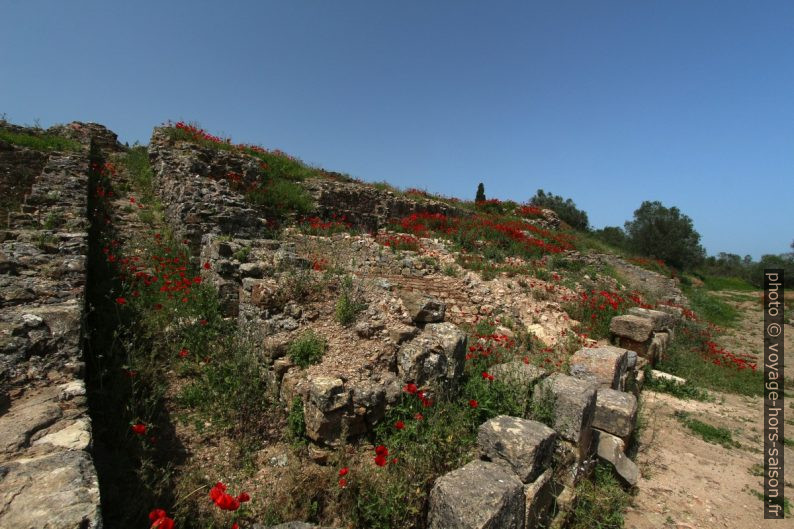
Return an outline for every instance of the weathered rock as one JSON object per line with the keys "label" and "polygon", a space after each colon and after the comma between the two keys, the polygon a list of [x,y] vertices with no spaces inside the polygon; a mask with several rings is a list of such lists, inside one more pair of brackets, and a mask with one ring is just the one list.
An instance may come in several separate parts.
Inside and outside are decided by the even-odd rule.
{"label": "weathered rock", "polygon": [[539,367],[519,361],[513,361],[506,363],[492,366],[489,371],[495,378],[502,381],[511,386],[519,386],[529,391],[542,379],[548,375],[546,371]]}
{"label": "weathered rock", "polygon": [[637,400],[635,396],[629,393],[608,389],[598,389],[595,415],[592,426],[626,440],[632,433],[636,425],[637,405]]}
{"label": "weathered rock", "polygon": [[650,338],[654,328],[654,322],[650,319],[643,317],[632,315],[614,316],[610,323],[610,332],[616,336],[624,338],[641,343],[645,342]]}
{"label": "weathered rock", "polygon": [[317,442],[337,441],[341,433],[342,425],[346,415],[351,412],[351,391],[345,387],[344,382],[339,378],[323,376],[316,376],[308,381],[308,394],[304,406],[304,417],[306,428],[306,435],[311,439]]}
{"label": "weathered rock", "polygon": [[7,413],[0,417],[0,454],[8,454],[27,447],[33,434],[51,425],[61,418],[63,413],[59,405],[51,401],[45,401],[26,406],[15,406]]}
{"label": "weathered rock", "polygon": [[102,527],[99,509],[99,485],[93,463],[85,451],[59,451],[51,454],[4,463],[0,471],[0,527],[14,528],[83,529],[98,529]]}
{"label": "weathered rock", "polygon": [[397,356],[399,375],[405,381],[423,385],[434,382],[453,382],[458,380],[462,374],[464,365],[467,340],[466,334],[452,323],[427,324],[422,334],[402,346],[399,350]]}
{"label": "weathered rock", "polygon": [[533,394],[533,401],[538,405],[549,405],[543,401],[552,398],[554,415],[553,427],[563,438],[577,444],[580,459],[585,459],[590,452],[592,437],[592,424],[595,411],[597,387],[595,383],[562,374],[555,374],[543,380],[537,385]]}
{"label": "weathered rock", "polygon": [[474,461],[461,468],[453,471],[437,479],[430,494],[427,527],[431,529],[520,529],[524,528],[525,502],[524,489],[522,483],[507,467],[500,464],[481,461]]}
{"label": "weathered rock", "polygon": [[264,279],[253,284],[251,288],[251,303],[256,306],[264,308],[273,308],[277,303],[278,283],[272,279]]}
{"label": "weathered rock", "polygon": [[525,501],[525,529],[538,529],[548,527],[547,523],[555,500],[552,473],[552,469],[546,469],[537,479],[524,487]]}
{"label": "weathered rock", "polygon": [[655,370],[651,370],[651,374],[652,378],[656,378],[669,381],[681,385],[686,384],[686,379],[667,373],[661,371]]}
{"label": "weathered rock", "polygon": [[490,461],[506,463],[523,483],[529,483],[536,479],[550,463],[554,448],[556,433],[552,429],[541,423],[536,421],[501,415],[483,423],[478,429],[478,441],[480,457]]}
{"label": "weathered rock", "polygon": [[32,446],[47,444],[60,448],[64,448],[68,450],[87,450],[90,448],[92,439],[91,432],[91,421],[87,418],[82,418],[54,432],[49,433],[33,441]]}
{"label": "weathered rock", "polygon": [[253,529],[333,529],[333,528],[322,526],[317,525],[300,521],[294,521],[292,522],[288,522],[273,526],[266,526],[259,524],[255,524],[250,527]]}
{"label": "weathered rock", "polygon": [[659,304],[657,307],[658,310],[670,314],[673,318],[674,324],[677,324],[683,317],[683,311],[681,308],[669,305]]}
{"label": "weathered rock", "polygon": [[645,309],[638,307],[633,307],[628,310],[628,314],[648,319],[652,321],[654,331],[661,331],[672,328],[675,323],[675,318],[671,313],[660,310]]}
{"label": "weathered rock", "polygon": [[602,388],[622,389],[621,380],[627,369],[628,363],[627,350],[611,346],[603,346],[595,348],[583,348],[574,353],[570,360],[570,374],[575,377],[595,382]]}
{"label": "weathered rock", "polygon": [[400,345],[416,336],[419,333],[419,329],[417,327],[406,325],[401,325],[389,329],[389,336],[392,341],[398,345]]}
{"label": "weathered rock", "polygon": [[599,458],[611,464],[620,478],[629,486],[635,486],[639,477],[639,472],[636,464],[627,457],[624,452],[624,444],[622,440],[608,433],[596,431],[597,454]]}
{"label": "weathered rock", "polygon": [[437,299],[412,292],[401,292],[400,296],[404,306],[411,320],[417,323],[434,323],[444,321],[446,305]]}

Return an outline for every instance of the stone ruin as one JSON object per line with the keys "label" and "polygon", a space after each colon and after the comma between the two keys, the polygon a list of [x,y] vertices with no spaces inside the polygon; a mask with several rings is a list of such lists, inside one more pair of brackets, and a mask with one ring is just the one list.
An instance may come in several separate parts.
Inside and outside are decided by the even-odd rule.
{"label": "stone ruin", "polygon": [[[224,315],[259,333],[275,394],[287,408],[297,400],[303,408],[307,436],[315,443],[313,454],[319,462],[328,456],[328,448],[372,430],[408,382],[429,388],[455,383],[462,375],[468,338],[458,325],[498,311],[528,322],[523,300],[507,287],[494,291],[472,273],[455,279],[439,275],[439,267],[452,259],[440,249],[435,262],[412,252],[388,253],[371,235],[315,237],[296,234],[277,241],[259,237],[269,223],[263,213],[232,190],[222,176],[231,171],[250,178],[258,170],[250,157],[184,142],[171,142],[161,129],[155,129],[149,149],[155,182],[169,224],[188,241],[194,254],[212,265],[201,276],[218,289]],[[73,123],[55,131],[81,142],[84,149],[71,153],[42,154],[0,142],[0,177],[24,203],[9,215],[8,228],[0,233],[0,348],[0,527],[42,526],[58,512],[59,527],[101,528],[97,475],[91,459],[91,426],[87,411],[82,335],[88,242],[87,198],[90,149],[120,150],[114,134],[100,125]],[[533,528],[549,523],[555,503],[559,523],[575,500],[574,486],[588,475],[597,459],[609,462],[627,486],[637,484],[637,468],[625,453],[636,424],[637,402],[646,363],[654,364],[663,355],[679,314],[672,306],[667,312],[636,309],[611,321],[612,345],[582,348],[571,357],[569,374],[553,374],[519,361],[495,366],[491,373],[526,389],[527,398],[552,407],[551,427],[526,417],[499,416],[479,426],[477,460],[439,478],[431,491],[427,525],[434,528],[465,527]],[[369,306],[354,328],[355,351],[344,341],[332,342],[323,364],[301,369],[285,353],[301,329],[311,328],[329,336],[346,334],[319,316],[333,310],[332,300],[301,303],[289,296],[290,277],[317,268],[311,254],[331,258],[341,249],[338,264],[358,275],[360,294]],[[317,216],[342,213],[367,230],[382,227],[390,218],[420,211],[459,214],[455,207],[440,201],[416,201],[352,182],[324,180],[304,184],[315,200]],[[558,305],[542,304],[545,319],[526,325],[552,336],[567,318]],[[299,521],[278,527],[314,527]]]}
{"label": "stone ruin", "polygon": [[[73,123],[47,132],[62,134],[80,141],[83,149],[67,153],[41,153],[0,141],[0,184],[22,205],[8,212],[8,226],[0,232],[0,527],[65,527],[98,528],[102,525],[99,509],[99,485],[91,456],[92,430],[87,408],[82,328],[88,252],[88,174],[91,147],[119,150],[115,134],[96,124]],[[13,131],[37,134],[38,130],[13,127]]]}

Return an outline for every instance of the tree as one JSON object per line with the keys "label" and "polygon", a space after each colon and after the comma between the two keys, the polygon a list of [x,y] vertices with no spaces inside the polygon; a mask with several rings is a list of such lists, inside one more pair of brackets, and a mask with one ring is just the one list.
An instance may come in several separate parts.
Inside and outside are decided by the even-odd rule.
{"label": "tree", "polygon": [[475,198],[475,202],[485,202],[486,198],[484,190],[484,186],[482,182],[478,185]]}
{"label": "tree", "polygon": [[589,221],[587,213],[577,208],[574,202],[570,198],[566,199],[552,193],[547,194],[540,188],[534,197],[531,198],[530,203],[535,206],[547,208],[552,210],[565,222],[573,228],[585,231],[589,231]]}
{"label": "tree", "polygon": [[687,215],[683,215],[677,207],[666,208],[658,201],[644,201],[634,213],[634,220],[625,223],[625,230],[628,236],[630,248],[640,254],[663,260],[667,263],[679,269],[690,269],[702,262],[705,256],[705,251],[700,244],[700,234],[694,229],[692,221]]}
{"label": "tree", "polygon": [[627,236],[623,229],[618,227],[607,226],[599,230],[595,230],[593,233],[595,236],[608,244],[618,248],[625,248],[627,245]]}

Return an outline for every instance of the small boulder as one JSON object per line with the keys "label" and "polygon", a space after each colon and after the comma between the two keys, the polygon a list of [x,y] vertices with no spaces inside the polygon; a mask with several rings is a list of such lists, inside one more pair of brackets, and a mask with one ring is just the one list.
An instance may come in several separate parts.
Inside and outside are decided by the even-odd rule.
{"label": "small boulder", "polygon": [[611,346],[603,346],[594,348],[583,348],[574,353],[570,360],[570,374],[575,377],[596,382],[601,388],[621,389],[621,380],[628,367],[628,350]]}
{"label": "small boulder", "polygon": [[445,317],[446,305],[442,302],[432,297],[412,292],[402,292],[400,295],[404,306],[412,321],[418,324],[443,322]]}
{"label": "small boulder", "polygon": [[550,464],[554,449],[556,434],[552,429],[541,423],[536,421],[501,415],[483,423],[479,428],[478,435],[478,441],[480,457],[490,461],[506,463],[523,483],[529,483],[535,480]]}
{"label": "small boulder", "polygon": [[624,444],[622,440],[608,433],[596,431],[596,443],[597,447],[596,451],[599,459],[610,463],[613,467],[618,475],[628,486],[636,486],[639,476],[639,471],[635,463],[628,458],[624,452]]}
{"label": "small boulder", "polygon": [[524,529],[525,500],[523,483],[505,466],[500,464],[476,460],[437,479],[430,494],[427,527],[431,529]]}
{"label": "small boulder", "polygon": [[654,324],[652,320],[647,318],[634,315],[623,315],[612,318],[610,325],[610,331],[613,335],[631,340],[635,342],[643,343],[649,340],[654,329]]}
{"label": "small boulder", "polygon": [[420,386],[433,382],[452,382],[458,380],[462,374],[464,365],[467,340],[466,334],[453,324],[446,322],[426,325],[423,333],[400,348],[397,354],[398,370],[401,378],[406,382],[413,382]]}
{"label": "small boulder", "polygon": [[597,387],[595,383],[562,374],[554,374],[540,382],[536,387],[533,393],[533,400],[536,405],[544,405],[546,399],[553,399],[553,410],[554,414],[553,427],[562,437],[576,444],[580,459],[586,459],[590,452],[592,437],[592,425],[595,411]]}

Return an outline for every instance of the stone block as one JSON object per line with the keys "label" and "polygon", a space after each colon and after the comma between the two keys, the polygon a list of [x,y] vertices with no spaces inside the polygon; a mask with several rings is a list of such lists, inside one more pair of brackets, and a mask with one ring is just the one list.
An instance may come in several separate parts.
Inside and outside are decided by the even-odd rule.
{"label": "stone block", "polygon": [[673,315],[665,311],[648,309],[637,307],[633,307],[628,310],[628,314],[648,319],[652,321],[654,331],[662,331],[673,327],[675,323],[675,319]]}
{"label": "stone block", "polygon": [[623,439],[628,439],[636,427],[637,405],[637,400],[635,396],[629,393],[608,389],[600,389],[597,394],[595,417],[593,421],[593,427],[607,432]]}
{"label": "stone block", "polygon": [[555,500],[552,473],[552,469],[546,469],[536,480],[524,487],[525,499],[525,529],[538,529],[547,527],[548,520]]}
{"label": "stone block", "polygon": [[580,459],[586,459],[590,453],[592,438],[592,424],[594,417],[596,401],[597,387],[595,383],[562,374],[554,374],[540,382],[536,387],[533,393],[533,400],[536,404],[543,405],[546,399],[553,399],[553,410],[554,414],[553,427],[561,437],[570,441],[577,445]]}
{"label": "stone block", "polygon": [[610,325],[610,332],[616,336],[626,338],[633,341],[642,343],[647,341],[650,337],[654,329],[654,325],[653,321],[647,318],[633,315],[623,315],[612,318]]}
{"label": "stone block", "polygon": [[430,494],[427,527],[433,529],[524,529],[525,499],[523,484],[508,467],[500,464],[476,460],[437,479]]}
{"label": "stone block", "polygon": [[600,388],[622,389],[621,380],[628,367],[628,350],[611,346],[603,346],[594,348],[583,348],[574,353],[570,361],[570,374],[574,377],[596,382]]}
{"label": "stone block", "polygon": [[596,450],[598,458],[611,464],[620,478],[629,486],[635,486],[639,478],[639,471],[635,463],[628,458],[623,451],[625,446],[622,440],[608,433],[596,431]]}
{"label": "stone block", "polygon": [[478,435],[478,441],[480,457],[484,459],[507,464],[523,483],[529,483],[536,479],[550,464],[554,449],[556,434],[552,429],[541,423],[536,421],[501,415],[483,423],[479,428]]}
{"label": "stone block", "polygon": [[435,382],[449,382],[456,381],[462,374],[464,365],[467,340],[466,334],[452,323],[427,324],[422,334],[400,347],[397,356],[399,376],[406,382],[412,382],[420,386]]}

